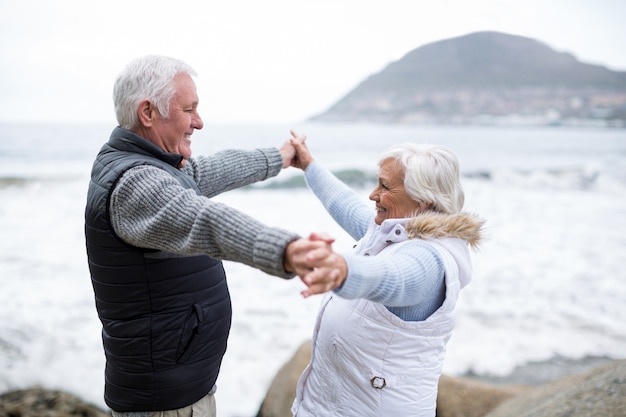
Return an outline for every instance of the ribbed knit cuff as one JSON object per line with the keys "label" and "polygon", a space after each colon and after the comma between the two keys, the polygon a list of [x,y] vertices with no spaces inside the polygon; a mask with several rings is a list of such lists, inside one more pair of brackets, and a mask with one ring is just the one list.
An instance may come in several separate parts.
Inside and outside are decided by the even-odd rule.
{"label": "ribbed knit cuff", "polygon": [[253,261],[259,268],[268,273],[279,277],[291,279],[296,275],[289,273],[284,270],[284,252],[289,242],[296,240],[300,238],[298,234],[278,228],[267,228],[259,234],[255,243],[253,255]]}
{"label": "ribbed knit cuff", "polygon": [[267,173],[265,179],[273,177],[277,175],[282,170],[283,160],[282,155],[278,148],[263,148],[258,150],[266,157],[268,166]]}

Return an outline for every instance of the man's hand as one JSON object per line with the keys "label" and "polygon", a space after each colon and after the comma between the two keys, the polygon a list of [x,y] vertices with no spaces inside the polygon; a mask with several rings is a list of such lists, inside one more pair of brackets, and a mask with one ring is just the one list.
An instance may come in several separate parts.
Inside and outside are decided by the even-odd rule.
{"label": "man's hand", "polygon": [[280,151],[283,161],[282,168],[284,169],[292,166],[294,160],[296,155],[295,149],[290,140],[288,140],[281,146]]}
{"label": "man's hand", "polygon": [[333,237],[323,234],[318,234],[312,233],[308,239],[301,239],[291,242],[286,249],[285,262],[285,270],[296,273],[307,286],[308,288],[301,293],[305,298],[315,294],[319,294],[336,289],[342,285],[346,278],[347,274],[347,265],[344,258],[341,255],[334,253],[331,246],[334,241]]}

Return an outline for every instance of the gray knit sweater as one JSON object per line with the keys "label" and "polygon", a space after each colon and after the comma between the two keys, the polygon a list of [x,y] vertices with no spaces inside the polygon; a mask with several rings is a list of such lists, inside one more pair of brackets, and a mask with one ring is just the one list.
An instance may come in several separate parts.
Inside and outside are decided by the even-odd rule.
{"label": "gray knit sweater", "polygon": [[283,266],[283,252],[288,243],[298,238],[297,234],[275,227],[270,227],[233,208],[209,199],[218,194],[275,176],[281,171],[282,159],[279,149],[269,148],[250,151],[230,150],[190,159],[182,170],[194,179],[203,195],[198,195],[192,190],[182,187],[178,181],[166,172],[151,165],[143,165],[132,168],[124,173],[112,192],[110,203],[110,215],[113,228],[120,238],[133,246],[162,250],[181,255],[192,255],[203,254],[219,259],[240,262],[276,276],[290,279],[293,275],[285,272]]}

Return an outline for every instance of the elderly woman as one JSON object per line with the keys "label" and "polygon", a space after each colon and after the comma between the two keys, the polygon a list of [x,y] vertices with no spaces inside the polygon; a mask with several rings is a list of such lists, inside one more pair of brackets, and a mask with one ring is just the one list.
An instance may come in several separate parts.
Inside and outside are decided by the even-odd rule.
{"label": "elderly woman", "polygon": [[322,301],[313,333],[311,361],[300,377],[292,412],[297,417],[350,416],[435,416],[438,381],[441,373],[446,346],[454,326],[453,313],[460,289],[469,283],[472,273],[469,247],[475,247],[479,242],[483,220],[461,211],[465,198],[460,183],[458,163],[454,154],[445,146],[408,144],[397,145],[382,154],[379,161],[378,184],[369,197],[375,204],[374,212],[354,192],[314,160],[306,146],[304,136],[295,136],[291,141],[297,153],[292,165],[304,171],[307,183],[334,219],[358,242],[354,254],[334,256],[334,280],[320,277],[318,282],[313,274],[303,280],[310,287],[302,293],[306,296],[332,289]]}

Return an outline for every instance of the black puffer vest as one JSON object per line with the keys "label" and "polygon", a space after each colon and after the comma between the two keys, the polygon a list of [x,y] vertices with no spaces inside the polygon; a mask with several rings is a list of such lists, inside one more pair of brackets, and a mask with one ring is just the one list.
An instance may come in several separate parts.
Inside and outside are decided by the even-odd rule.
{"label": "black puffer vest", "polygon": [[179,180],[183,187],[199,191],[192,179],[177,168],[182,156],[164,152],[150,142],[124,129],[116,128],[107,144],[102,147],[94,163],[89,187],[85,217],[85,228],[87,253],[98,314],[103,326],[102,335],[106,360],[105,383],[105,401],[114,411],[157,411],[181,408],[197,401],[209,392],[215,383],[226,347],[231,321],[231,303],[222,262],[206,256],[185,257],[148,248],[139,248],[125,243],[114,234],[109,217],[109,198],[116,182],[125,171],[135,166],[148,164],[163,169]]}

